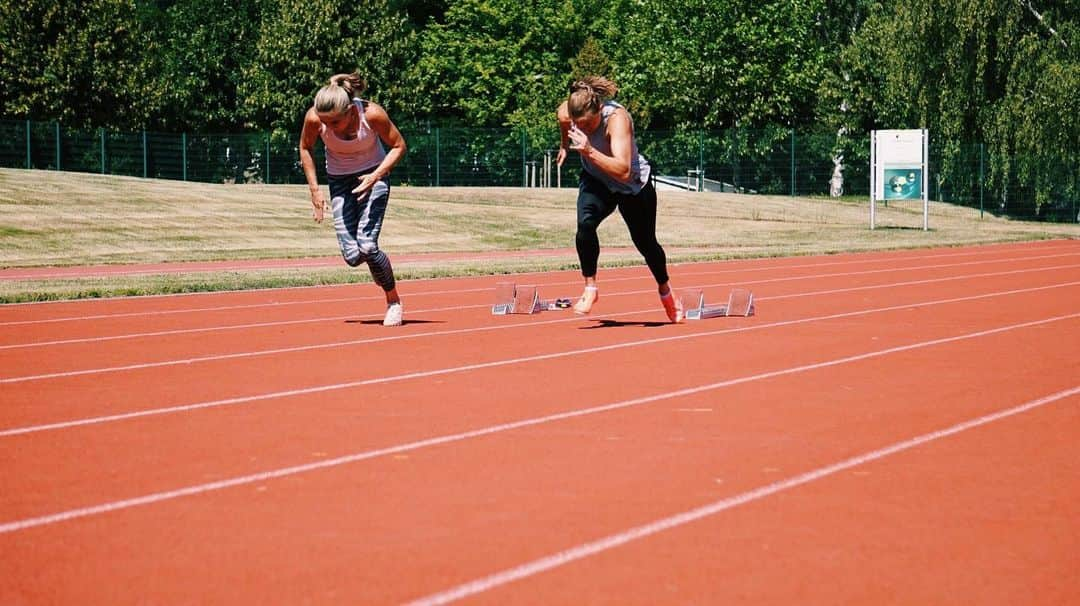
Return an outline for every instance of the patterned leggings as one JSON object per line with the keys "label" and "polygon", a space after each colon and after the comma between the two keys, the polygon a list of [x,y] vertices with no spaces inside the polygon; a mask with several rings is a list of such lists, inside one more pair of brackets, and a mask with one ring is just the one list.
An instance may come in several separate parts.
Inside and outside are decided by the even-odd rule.
{"label": "patterned leggings", "polygon": [[388,202],[390,187],[387,179],[380,180],[367,192],[358,197],[351,190],[357,186],[361,177],[369,171],[349,175],[328,177],[334,226],[342,255],[347,264],[354,267],[366,262],[376,284],[388,292],[395,288],[395,279],[389,257],[379,249],[378,240]]}

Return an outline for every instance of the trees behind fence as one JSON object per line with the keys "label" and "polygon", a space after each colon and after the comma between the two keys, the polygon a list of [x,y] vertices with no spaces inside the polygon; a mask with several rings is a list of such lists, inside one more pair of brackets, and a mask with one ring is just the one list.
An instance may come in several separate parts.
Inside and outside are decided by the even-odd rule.
{"label": "trees behind fence", "polygon": [[[223,183],[304,183],[296,137],[257,133],[228,134],[133,132],[69,128],[54,122],[0,121],[0,166]],[[835,168],[842,167],[842,194],[865,198],[869,192],[869,138],[778,128],[756,129],[645,131],[637,134],[641,151],[650,161],[659,180],[684,189],[795,196],[827,196],[837,188]],[[427,124],[401,124],[410,151],[390,175],[393,183],[420,186],[576,187],[580,163],[573,153],[561,169],[554,164],[559,132],[513,129],[442,127]],[[936,145],[931,132],[930,161],[930,198],[1024,219],[1077,222],[1080,203],[1079,157],[1060,157],[1056,163],[1044,163],[1036,175],[1020,170],[1032,163],[992,156],[985,144]],[[316,162],[322,167],[322,146],[316,150]]]}

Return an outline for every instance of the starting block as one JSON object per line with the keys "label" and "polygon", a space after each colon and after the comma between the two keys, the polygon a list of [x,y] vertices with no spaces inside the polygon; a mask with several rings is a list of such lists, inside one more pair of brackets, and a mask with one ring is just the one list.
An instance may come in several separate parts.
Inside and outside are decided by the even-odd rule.
{"label": "starting block", "polygon": [[565,309],[571,307],[571,300],[563,298],[548,301],[541,299],[537,287],[532,285],[520,285],[510,282],[496,283],[495,294],[495,303],[492,307],[491,314],[496,315],[521,314],[533,314],[541,311]]}
{"label": "starting block", "polygon": [[704,292],[700,290],[689,290],[681,292],[680,299],[683,305],[685,320],[697,320],[715,317],[752,316],[755,310],[752,291],[744,289],[733,289],[729,295],[727,303],[708,305],[705,300]]}

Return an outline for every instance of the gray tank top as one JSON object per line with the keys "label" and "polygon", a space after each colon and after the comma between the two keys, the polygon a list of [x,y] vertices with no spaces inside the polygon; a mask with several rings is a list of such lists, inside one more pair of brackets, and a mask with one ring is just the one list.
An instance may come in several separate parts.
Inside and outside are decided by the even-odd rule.
{"label": "gray tank top", "polygon": [[386,156],[386,152],[378,135],[366,121],[363,101],[355,98],[352,102],[357,106],[360,116],[360,123],[354,139],[341,139],[323,124],[319,130],[325,147],[326,169],[329,175],[342,176],[362,172],[379,165]]}
{"label": "gray tank top", "polygon": [[[585,171],[603,183],[613,192],[632,194],[636,195],[647,184],[652,170],[647,161],[638,151],[632,118],[627,113],[631,128],[631,174],[629,182],[617,181],[589,162],[587,158],[582,157],[582,163]],[[615,111],[623,106],[613,101],[607,101],[601,108],[601,120],[600,124],[589,137],[589,142],[592,147],[606,155],[612,155],[610,143],[606,135],[608,119]]]}

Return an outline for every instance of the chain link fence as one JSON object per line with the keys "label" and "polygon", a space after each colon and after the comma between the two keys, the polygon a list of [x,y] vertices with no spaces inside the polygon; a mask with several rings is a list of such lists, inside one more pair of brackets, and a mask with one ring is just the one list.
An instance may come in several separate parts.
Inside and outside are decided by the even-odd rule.
{"label": "chain link fence", "polygon": [[[298,152],[298,135],[123,132],[67,128],[56,122],[0,121],[0,166],[222,183],[305,183]],[[647,131],[637,133],[640,149],[653,165],[658,184],[687,190],[798,196],[846,195],[869,199],[869,134],[838,137],[836,133],[804,132],[783,128],[711,130]],[[410,151],[390,175],[393,183],[420,186],[576,187],[580,161],[572,152],[562,167],[556,166],[558,132],[554,129],[536,138],[517,130],[435,126],[429,123],[400,123]],[[1080,153],[1036,158],[992,156],[984,144],[938,143],[930,140],[930,199],[1020,219],[1071,222],[1080,222]],[[321,169],[324,159],[321,145],[314,154]]]}

